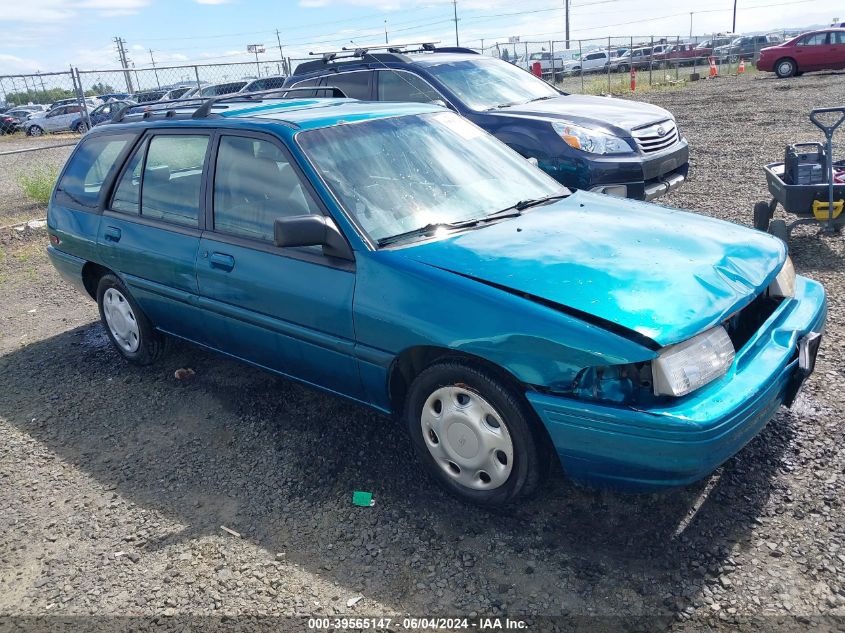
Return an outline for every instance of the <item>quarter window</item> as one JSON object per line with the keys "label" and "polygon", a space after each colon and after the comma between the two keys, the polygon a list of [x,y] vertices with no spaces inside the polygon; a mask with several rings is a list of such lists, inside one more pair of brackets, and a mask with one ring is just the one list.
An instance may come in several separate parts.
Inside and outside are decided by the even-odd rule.
{"label": "quarter window", "polygon": [[442,99],[441,95],[426,82],[414,74],[397,71],[379,71],[378,100],[382,101],[413,102],[430,103],[437,100]]}
{"label": "quarter window", "polygon": [[279,147],[268,141],[243,137],[223,136],[219,146],[214,183],[214,229],[220,232],[269,242],[273,242],[274,224],[276,218],[320,213],[319,208],[303,184],[294,168]]}
{"label": "quarter window", "polygon": [[155,136],[150,140],[143,172],[143,183],[141,189],[141,215],[148,218],[162,220],[186,226],[198,227],[202,172],[209,141],[209,137],[205,135],[180,135]]}
{"label": "quarter window", "polygon": [[830,34],[832,39],[831,43],[835,43],[837,45],[845,45],[845,32],[839,31]]}
{"label": "quarter window", "polygon": [[130,134],[99,136],[84,140],[70,162],[57,187],[57,193],[64,196],[71,202],[90,207],[96,206],[103,184],[117,167],[117,160],[126,146],[135,136]]}

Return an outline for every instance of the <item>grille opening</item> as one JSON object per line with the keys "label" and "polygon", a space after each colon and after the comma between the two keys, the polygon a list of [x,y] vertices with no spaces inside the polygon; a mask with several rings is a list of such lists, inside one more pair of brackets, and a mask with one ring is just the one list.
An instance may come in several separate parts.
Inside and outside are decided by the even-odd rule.
{"label": "grille opening", "polygon": [[724,325],[736,351],[740,350],[754,335],[774,312],[782,300],[770,297],[767,291],[757,297],[747,306],[732,316]]}

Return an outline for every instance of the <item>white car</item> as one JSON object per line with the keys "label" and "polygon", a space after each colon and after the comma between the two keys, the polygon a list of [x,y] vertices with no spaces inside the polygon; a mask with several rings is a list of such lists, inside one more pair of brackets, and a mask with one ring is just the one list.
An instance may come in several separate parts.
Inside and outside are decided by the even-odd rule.
{"label": "white car", "polygon": [[27,136],[39,136],[47,132],[54,132],[69,131],[71,123],[78,118],[82,108],[77,104],[71,104],[69,105],[62,105],[54,108],[41,117],[27,120],[22,126]]}

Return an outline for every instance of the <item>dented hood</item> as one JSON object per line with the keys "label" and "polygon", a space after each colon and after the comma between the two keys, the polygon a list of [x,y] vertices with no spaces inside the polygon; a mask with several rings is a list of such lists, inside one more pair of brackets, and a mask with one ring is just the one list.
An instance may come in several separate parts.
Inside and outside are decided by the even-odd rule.
{"label": "dented hood", "polygon": [[635,201],[578,191],[564,200],[527,211],[522,216],[432,242],[418,244],[394,251],[404,257],[538,300],[590,315],[638,333],[663,346],[681,341],[719,323],[752,300],[775,277],[787,255],[783,243],[767,234],[715,219]]}

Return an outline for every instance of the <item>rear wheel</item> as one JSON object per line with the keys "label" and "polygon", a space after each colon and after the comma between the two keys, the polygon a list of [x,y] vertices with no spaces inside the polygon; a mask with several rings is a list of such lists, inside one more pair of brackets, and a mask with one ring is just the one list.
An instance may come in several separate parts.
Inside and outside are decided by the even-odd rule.
{"label": "rear wheel", "polygon": [[520,394],[508,384],[482,369],[462,362],[454,361],[436,364],[423,371],[412,383],[406,402],[404,416],[416,454],[436,481],[450,493],[467,502],[490,508],[500,508],[530,496],[546,475],[549,460],[545,441],[529,407]]}
{"label": "rear wheel", "polygon": [[767,232],[769,227],[769,223],[772,217],[772,210],[770,204],[763,201],[755,203],[753,210],[753,225],[755,229],[765,232]]}
{"label": "rear wheel", "polygon": [[775,71],[777,76],[781,78],[787,78],[797,74],[797,66],[794,60],[790,58],[785,58],[778,61],[775,65]]}
{"label": "rear wheel", "polygon": [[97,289],[97,299],[100,315],[108,337],[116,349],[126,360],[141,365],[151,364],[164,355],[168,347],[168,339],[155,330],[120,279],[112,273],[107,273],[100,279]]}

